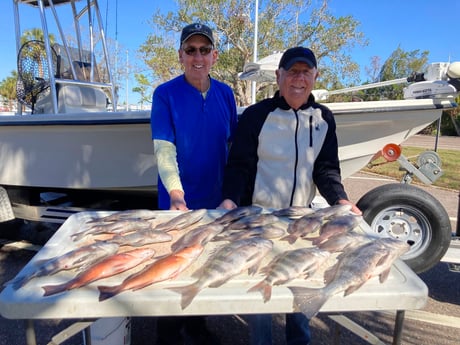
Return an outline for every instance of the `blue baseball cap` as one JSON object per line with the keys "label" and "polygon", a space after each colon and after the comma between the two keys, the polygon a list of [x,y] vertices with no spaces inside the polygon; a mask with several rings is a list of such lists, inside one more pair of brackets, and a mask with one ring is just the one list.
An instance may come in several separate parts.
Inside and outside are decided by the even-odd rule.
{"label": "blue baseball cap", "polygon": [[307,64],[311,68],[317,68],[317,61],[315,56],[313,52],[308,48],[302,47],[298,47],[290,48],[285,51],[282,56],[279,63],[279,68],[284,68],[282,69],[288,70],[297,62],[302,62]]}

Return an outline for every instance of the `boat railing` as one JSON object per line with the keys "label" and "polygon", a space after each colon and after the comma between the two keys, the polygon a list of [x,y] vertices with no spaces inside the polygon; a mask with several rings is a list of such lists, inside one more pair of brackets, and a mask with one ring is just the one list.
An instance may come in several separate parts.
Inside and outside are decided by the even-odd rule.
{"label": "boat railing", "polygon": [[[115,89],[108,58],[108,54],[103,26],[97,0],[81,2],[77,0],[49,1],[38,0],[33,2],[27,1],[14,1],[15,9],[15,18],[18,55],[21,47],[22,34],[19,23],[19,4],[31,5],[39,10],[43,35],[42,49],[44,58],[37,59],[36,64],[48,69],[47,77],[44,81],[49,87],[38,95],[34,95],[32,106],[33,113],[58,113],[96,111],[107,109],[110,102],[113,109],[117,109]],[[74,25],[73,36],[63,32],[55,6],[63,7],[67,4],[71,9]],[[52,44],[48,27],[49,18],[53,18],[61,42]],[[97,64],[95,50],[99,53],[98,57],[101,63]],[[83,28],[89,32],[87,36],[82,35]],[[84,44],[82,37],[87,37],[89,41]]]}

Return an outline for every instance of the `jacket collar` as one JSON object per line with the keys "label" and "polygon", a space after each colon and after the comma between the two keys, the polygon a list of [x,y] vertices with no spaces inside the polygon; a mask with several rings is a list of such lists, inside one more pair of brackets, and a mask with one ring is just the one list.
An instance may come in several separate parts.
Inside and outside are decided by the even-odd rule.
{"label": "jacket collar", "polygon": [[[288,110],[291,109],[291,108],[283,96],[280,96],[279,91],[280,90],[276,91],[273,97],[278,107],[284,110]],[[304,110],[308,108],[313,105],[314,102],[315,104],[315,99],[312,93],[310,95],[306,103],[305,103],[298,109],[303,110]],[[295,110],[297,109],[292,109]]]}

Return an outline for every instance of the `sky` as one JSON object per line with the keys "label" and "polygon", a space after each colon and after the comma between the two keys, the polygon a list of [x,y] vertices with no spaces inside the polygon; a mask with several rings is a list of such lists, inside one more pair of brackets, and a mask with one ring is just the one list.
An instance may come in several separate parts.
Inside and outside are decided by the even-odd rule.
{"label": "sky", "polygon": [[[329,10],[335,16],[352,16],[361,24],[357,27],[369,41],[369,46],[356,48],[351,52],[354,59],[361,67],[363,76],[365,67],[369,67],[372,56],[378,56],[383,63],[398,46],[405,51],[417,50],[430,52],[429,63],[437,62],[460,61],[460,30],[457,24],[460,11],[460,0],[387,0],[383,1],[371,0],[329,0]],[[126,50],[126,56],[131,63],[135,63],[137,50],[152,30],[149,21],[158,8],[166,12],[175,8],[174,2],[162,0],[99,0],[102,17],[108,19],[106,36],[118,40],[119,46]],[[0,81],[10,75],[11,71],[16,69],[15,35],[13,11],[13,0],[0,0],[0,48]],[[121,90],[119,105],[127,101],[134,104],[138,96],[130,91]],[[24,22],[33,23],[32,12],[36,18],[39,13],[35,10],[21,12]],[[121,87],[130,90],[135,86],[132,76]],[[264,1],[259,0],[259,6]]]}

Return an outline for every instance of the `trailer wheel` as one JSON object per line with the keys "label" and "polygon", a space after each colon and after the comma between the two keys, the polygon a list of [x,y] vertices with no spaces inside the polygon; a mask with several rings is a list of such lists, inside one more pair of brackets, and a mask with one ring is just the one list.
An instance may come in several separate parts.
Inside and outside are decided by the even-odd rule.
{"label": "trailer wheel", "polygon": [[391,237],[400,239],[410,244],[411,248],[402,258],[414,272],[419,273],[426,271],[436,265],[444,255],[449,247],[452,235],[452,230],[448,214],[440,202],[427,192],[417,187],[407,184],[395,183],[380,186],[368,192],[358,201],[357,206],[362,210],[364,218],[371,228],[373,233],[385,237]]}

